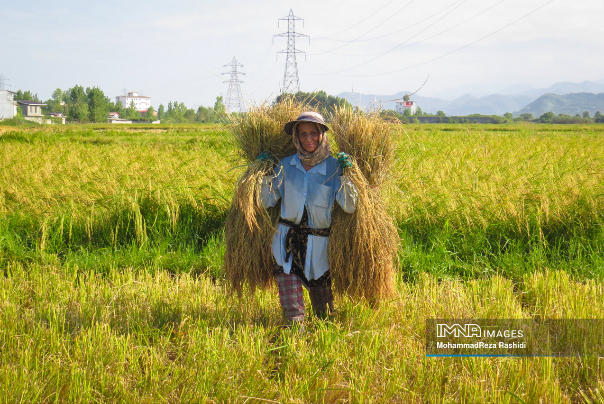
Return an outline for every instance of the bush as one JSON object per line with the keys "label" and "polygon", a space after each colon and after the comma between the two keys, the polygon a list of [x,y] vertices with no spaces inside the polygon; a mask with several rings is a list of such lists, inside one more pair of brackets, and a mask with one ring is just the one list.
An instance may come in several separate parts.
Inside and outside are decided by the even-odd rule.
{"label": "bush", "polygon": [[39,123],[26,120],[22,117],[16,116],[16,117],[8,119],[2,120],[0,120],[0,125],[3,126],[27,126],[31,127],[40,126],[40,124]]}
{"label": "bush", "polygon": [[553,123],[554,113],[550,111],[551,112],[547,112],[541,115],[539,119],[539,122],[546,123]]}
{"label": "bush", "polygon": [[558,116],[553,117],[552,122],[552,123],[557,124],[581,124],[590,123],[593,121],[590,119],[579,116],[561,115],[560,115]]}

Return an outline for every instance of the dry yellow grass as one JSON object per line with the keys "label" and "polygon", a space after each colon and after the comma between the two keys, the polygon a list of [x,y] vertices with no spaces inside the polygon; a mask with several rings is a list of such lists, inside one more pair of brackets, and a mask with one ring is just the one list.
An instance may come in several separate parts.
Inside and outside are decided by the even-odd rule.
{"label": "dry yellow grass", "polygon": [[344,169],[344,174],[356,187],[358,194],[357,208],[352,215],[348,215],[337,205],[334,210],[329,251],[330,268],[336,293],[343,293],[356,298],[364,298],[375,303],[394,294],[395,259],[399,243],[398,235],[394,223],[381,194],[390,173],[395,151],[394,141],[391,135],[391,126],[383,121],[378,115],[368,115],[356,113],[347,108],[337,108],[332,115],[332,125],[334,136],[340,150],[352,156],[354,162],[352,167]]}
{"label": "dry yellow grass", "polygon": [[[336,293],[367,299],[374,303],[394,294],[394,261],[399,242],[394,224],[381,197],[381,188],[389,175],[394,153],[394,144],[390,133],[391,127],[377,116],[352,113],[350,109],[341,108],[334,111],[332,119],[335,139],[340,149],[353,157],[355,162],[353,168],[347,169],[345,175],[356,186],[359,196],[357,209],[353,215],[346,215],[339,207],[335,208],[329,247],[329,262]],[[291,138],[283,133],[283,125],[308,108],[288,99],[272,107],[264,106],[254,108],[232,126],[231,131],[242,156],[251,163],[238,181],[226,225],[226,241],[225,270],[230,284],[241,296],[245,283],[253,289],[268,287],[272,282],[270,245],[278,214],[278,209],[265,210],[260,201],[261,178],[271,173],[273,165],[281,158],[295,152]],[[256,160],[257,156],[268,151],[273,159],[265,161]]]}
{"label": "dry yellow grass", "polygon": [[[279,214],[279,206],[267,209],[262,206],[260,199],[261,180],[264,175],[273,175],[273,168],[283,157],[296,153],[291,137],[283,131],[284,124],[296,118],[306,107],[287,98],[283,102],[271,106],[265,105],[251,108],[247,113],[232,124],[230,128],[237,150],[244,160],[249,163],[246,170],[237,182],[231,206],[225,224],[226,251],[225,258],[225,270],[227,278],[234,290],[241,296],[246,283],[253,293],[256,288],[266,288],[272,284],[272,254],[270,246]],[[256,159],[263,153],[268,153],[267,160]]]}

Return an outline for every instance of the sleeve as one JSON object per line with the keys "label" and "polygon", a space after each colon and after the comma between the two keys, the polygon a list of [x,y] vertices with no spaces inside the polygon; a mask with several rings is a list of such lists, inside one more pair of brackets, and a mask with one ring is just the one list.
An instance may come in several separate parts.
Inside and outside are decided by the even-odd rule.
{"label": "sleeve", "polygon": [[355,186],[350,180],[350,179],[344,176],[338,176],[337,182],[338,190],[336,193],[336,200],[345,212],[350,214],[354,212],[356,208],[358,197],[358,193]]}
{"label": "sleeve", "polygon": [[262,203],[265,208],[271,207],[275,206],[281,197],[279,186],[283,177],[282,172],[283,172],[282,167],[279,163],[277,170],[277,172],[274,176],[268,175],[262,177],[260,197]]}

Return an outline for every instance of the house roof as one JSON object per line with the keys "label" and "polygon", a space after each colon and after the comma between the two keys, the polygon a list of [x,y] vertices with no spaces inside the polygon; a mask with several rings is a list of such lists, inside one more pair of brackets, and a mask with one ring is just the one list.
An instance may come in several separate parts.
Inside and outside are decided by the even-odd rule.
{"label": "house roof", "polygon": [[25,105],[41,106],[45,106],[48,104],[37,102],[39,101],[23,100],[15,100],[17,103]]}
{"label": "house roof", "polygon": [[138,95],[132,96],[134,95],[120,95],[116,97],[134,98],[152,98],[148,96]]}

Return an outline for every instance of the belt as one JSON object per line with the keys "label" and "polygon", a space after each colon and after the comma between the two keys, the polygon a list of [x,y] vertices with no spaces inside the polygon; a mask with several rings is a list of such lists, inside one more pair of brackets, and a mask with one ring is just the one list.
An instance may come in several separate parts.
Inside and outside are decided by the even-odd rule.
{"label": "belt", "polygon": [[[317,229],[310,228],[306,223],[295,224],[294,222],[279,217],[279,223],[289,226],[289,229],[286,235],[285,242],[286,255],[285,262],[289,262],[289,259],[293,251],[297,256],[298,260],[301,261],[300,252],[302,244],[306,244],[309,235],[325,237],[329,236],[331,227],[327,228]],[[300,262],[303,269],[304,263]]]}

